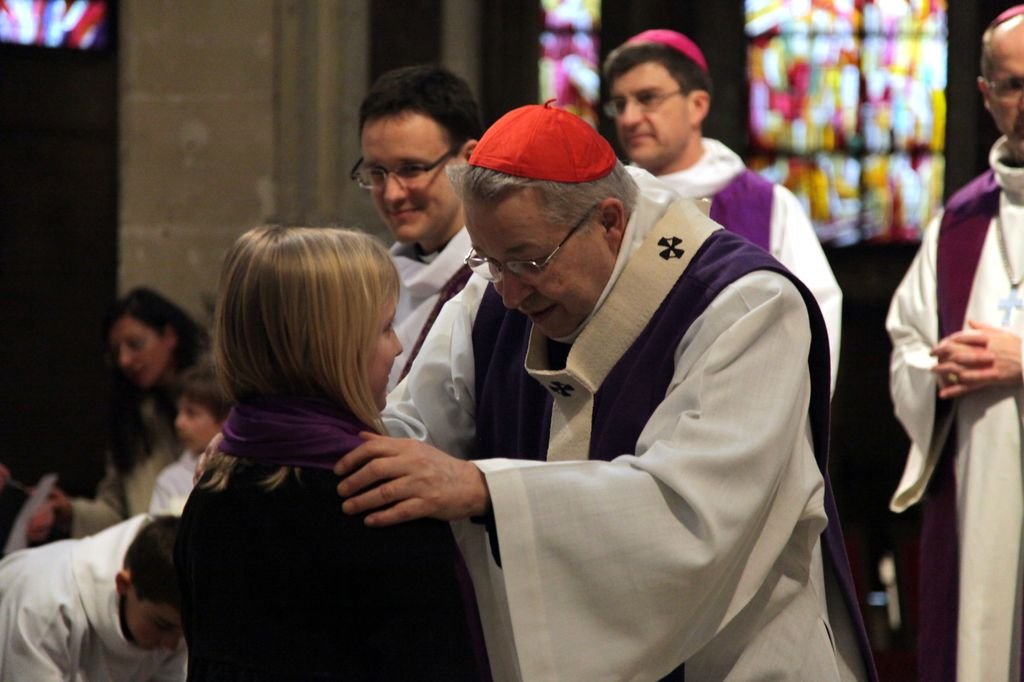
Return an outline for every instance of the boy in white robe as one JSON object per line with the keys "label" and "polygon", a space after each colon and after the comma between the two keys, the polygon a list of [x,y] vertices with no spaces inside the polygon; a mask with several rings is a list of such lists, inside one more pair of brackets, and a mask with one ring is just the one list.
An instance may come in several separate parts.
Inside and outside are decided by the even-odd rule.
{"label": "boy in white robe", "polygon": [[132,682],[185,680],[186,651],[182,636],[179,609],[180,600],[172,555],[178,524],[177,516],[152,518],[144,515],[126,520],[95,535],[77,540],[67,540],[15,552],[0,563],[0,682],[54,682],[72,680]]}
{"label": "boy in white robe", "polygon": [[180,515],[193,486],[193,480],[199,457],[213,438],[218,434],[231,406],[218,385],[212,363],[208,360],[203,360],[184,373],[179,383],[179,394],[175,424],[177,435],[185,447],[179,459],[165,467],[157,477],[149,510],[149,514],[171,514]]}

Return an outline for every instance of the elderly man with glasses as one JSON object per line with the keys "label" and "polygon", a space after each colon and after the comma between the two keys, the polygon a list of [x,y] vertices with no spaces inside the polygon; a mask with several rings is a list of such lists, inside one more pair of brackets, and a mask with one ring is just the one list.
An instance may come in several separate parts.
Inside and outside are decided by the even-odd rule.
{"label": "elderly man with glasses", "polygon": [[912,442],[901,481],[890,505],[895,512],[922,503],[921,557],[918,673],[921,680],[1020,680],[1021,676],[1022,558],[1024,554],[1024,444],[1021,405],[1024,398],[1020,350],[1024,335],[1024,304],[1020,288],[1024,275],[1024,4],[1001,13],[984,31],[978,87],[1001,135],[990,150],[989,169],[953,195],[926,230],[918,253],[893,297],[886,324],[893,346],[890,368],[890,388],[896,413]]}
{"label": "elderly man with glasses", "polygon": [[383,417],[391,437],[373,435],[336,464],[344,510],[378,527],[426,516],[451,521],[476,590],[492,672],[496,680],[637,680],[868,679],[872,669],[825,470],[829,401],[828,345],[824,323],[810,292],[768,254],[708,219],[695,201],[682,199],[642,169],[623,167],[607,142],[582,119],[548,106],[529,105],[506,114],[483,135],[466,164],[447,170],[463,203],[473,249],[465,259],[476,275],[442,311],[407,379],[391,394]]}
{"label": "elderly man with glasses", "polygon": [[660,28],[638,34],[609,54],[602,69],[611,95],[603,110],[614,121],[619,142],[631,162],[655,175],[686,198],[712,198],[711,217],[729,230],[741,234],[768,251],[795,274],[813,292],[828,325],[832,362],[832,386],[833,390],[838,369],[841,327],[842,295],[816,235],[804,211],[794,195],[782,186],[774,185],[744,167],[742,159],[721,142],[702,136],[702,124],[710,109],[712,82],[704,55],[695,43],[680,33]]}
{"label": "elderly man with glasses", "polygon": [[467,83],[441,67],[423,65],[396,69],[379,77],[361,104],[359,125],[362,156],[351,171],[351,179],[370,193],[375,207],[396,241],[390,250],[401,280],[400,299],[396,308],[395,329],[404,350],[396,360],[389,383],[392,388],[408,370],[440,308],[465,285],[470,273],[462,262],[469,247],[461,205],[444,173],[446,165],[467,159],[483,130],[480,114]]}

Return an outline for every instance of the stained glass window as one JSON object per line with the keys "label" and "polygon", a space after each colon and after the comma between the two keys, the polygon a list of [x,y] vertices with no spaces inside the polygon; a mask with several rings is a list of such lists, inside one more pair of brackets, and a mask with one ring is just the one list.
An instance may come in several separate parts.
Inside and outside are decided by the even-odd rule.
{"label": "stained glass window", "polygon": [[597,109],[600,95],[599,56],[600,0],[541,0],[544,27],[540,37],[539,79],[541,102],[555,99],[555,104],[584,118],[596,126],[598,118]]}
{"label": "stained glass window", "polygon": [[0,0],[0,43],[5,43],[80,50],[100,50],[106,48],[111,35],[110,12],[107,0]]}
{"label": "stained glass window", "polygon": [[844,245],[864,239],[876,241],[914,241],[941,202],[946,108],[945,95],[947,60],[946,0],[745,0],[748,55],[750,166],[793,190],[803,202],[822,241]]}

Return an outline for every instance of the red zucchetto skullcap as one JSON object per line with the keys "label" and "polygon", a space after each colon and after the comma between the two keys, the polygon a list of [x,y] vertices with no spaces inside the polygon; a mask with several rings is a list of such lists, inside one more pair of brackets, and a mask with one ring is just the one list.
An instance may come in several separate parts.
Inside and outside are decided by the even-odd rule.
{"label": "red zucchetto skullcap", "polygon": [[640,33],[627,40],[626,43],[645,42],[662,44],[679,52],[693,61],[706,73],[708,73],[707,63],[701,50],[693,41],[684,35],[675,31],[664,29],[652,29]]}
{"label": "red zucchetto skullcap", "polygon": [[508,112],[487,129],[475,147],[469,159],[469,165],[485,168],[518,177],[567,183],[576,183],[593,181],[607,176],[615,166],[617,159],[611,146],[591,125],[576,115],[550,106],[550,102],[543,105],[527,105]]}
{"label": "red zucchetto skullcap", "polygon": [[989,28],[994,27],[1024,13],[1024,5],[1016,5],[1004,11],[1000,14],[990,23]]}

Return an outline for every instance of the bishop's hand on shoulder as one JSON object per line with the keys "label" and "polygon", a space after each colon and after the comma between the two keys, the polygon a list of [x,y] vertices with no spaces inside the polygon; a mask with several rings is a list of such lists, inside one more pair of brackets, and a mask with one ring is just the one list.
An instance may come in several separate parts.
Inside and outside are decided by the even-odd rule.
{"label": "bishop's hand on shoulder", "polygon": [[489,507],[489,495],[483,474],[474,464],[451,456],[431,446],[416,440],[395,438],[366,432],[359,434],[367,441],[342,457],[334,467],[334,472],[343,478],[336,489],[344,499],[343,510],[349,514],[368,513],[364,522],[371,526],[385,526],[421,518],[431,518],[449,521],[483,515]]}

